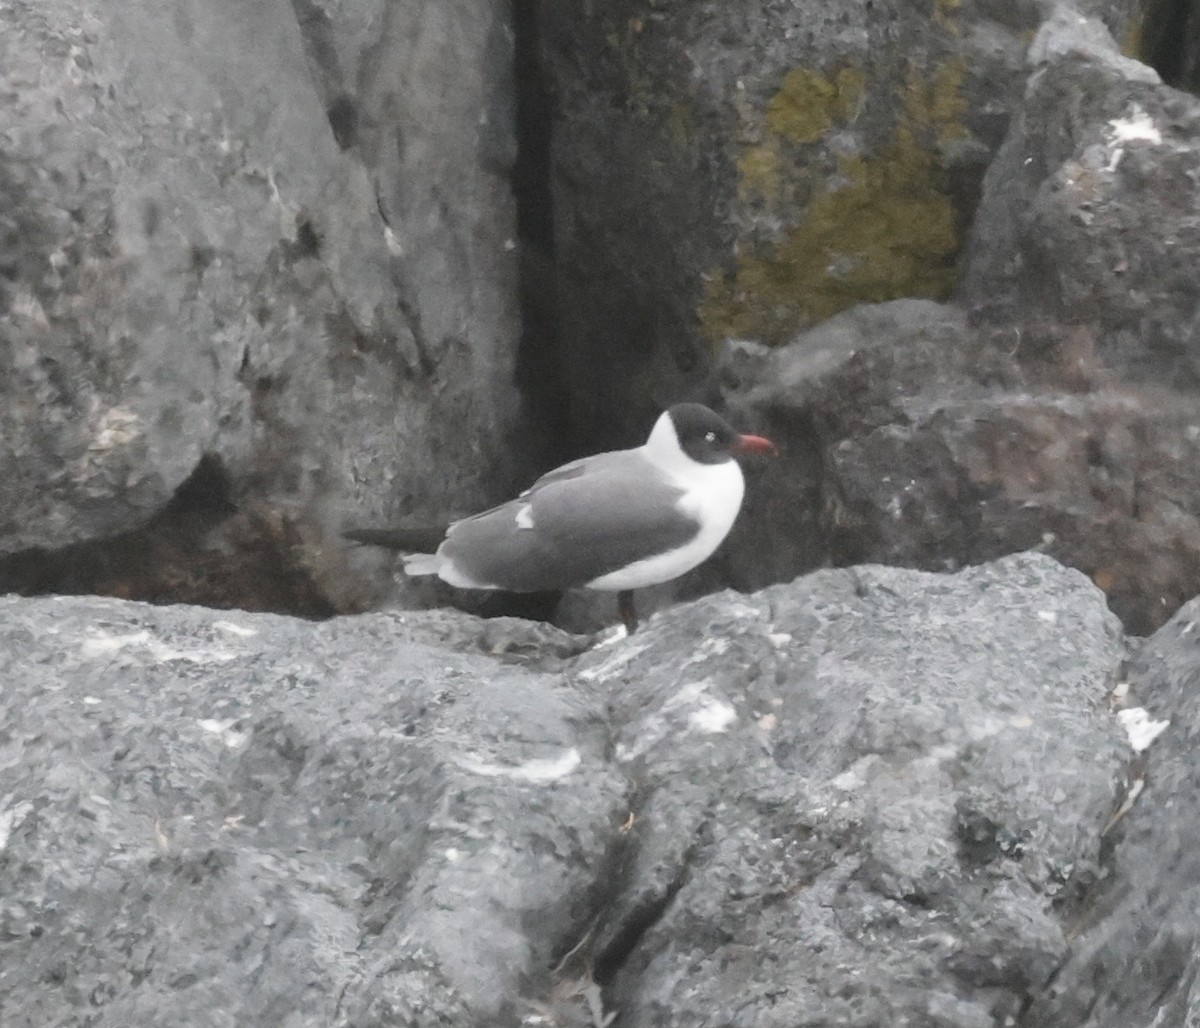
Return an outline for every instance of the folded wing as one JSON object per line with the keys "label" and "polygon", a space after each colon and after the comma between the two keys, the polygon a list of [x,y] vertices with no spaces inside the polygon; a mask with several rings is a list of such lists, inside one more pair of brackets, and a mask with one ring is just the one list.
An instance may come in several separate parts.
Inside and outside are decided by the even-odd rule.
{"label": "folded wing", "polygon": [[683,546],[695,536],[700,525],[677,508],[682,492],[651,472],[641,457],[630,451],[599,455],[558,469],[543,477],[516,500],[453,524],[437,554],[445,562],[450,561],[459,577],[484,587],[523,591],[555,590],[574,587],[664,551]]}

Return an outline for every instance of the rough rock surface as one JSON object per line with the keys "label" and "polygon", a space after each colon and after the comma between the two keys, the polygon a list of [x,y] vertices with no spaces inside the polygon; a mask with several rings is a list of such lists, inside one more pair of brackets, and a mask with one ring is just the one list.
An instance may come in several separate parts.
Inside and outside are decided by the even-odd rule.
{"label": "rough rock surface", "polygon": [[768,433],[785,448],[786,458],[760,468],[742,516],[724,552],[697,582],[729,581],[748,589],[828,562],[839,566],[868,560],[941,570],[1036,546],[1089,574],[1108,593],[1112,607],[1135,633],[1151,632],[1200,587],[1200,553],[1193,544],[1200,527],[1200,445],[1193,394],[1099,383],[1087,390],[1065,387],[997,345],[991,331],[972,328],[961,308],[914,300],[853,309],[772,352],[735,351],[725,369],[727,395],[736,418]]}
{"label": "rough rock surface", "polygon": [[[546,0],[537,5],[554,110],[552,162],[557,274],[566,378],[576,430],[584,442],[633,439],[649,412],[704,386],[715,343],[732,336],[776,343],[850,305],[910,295],[944,297],[953,288],[964,234],[979,197],[981,179],[1021,98],[1027,41],[1053,7],[1051,3],[996,4],[894,0],[799,0],[787,3],[622,0],[586,7]],[[1121,37],[1135,29],[1138,2],[1082,4]]]}
{"label": "rough rock surface", "polygon": [[0,553],[68,543],[130,529],[161,508],[207,453],[222,460],[237,494],[320,523],[351,510],[465,509],[510,483],[505,443],[516,425],[517,398],[510,384],[518,336],[512,202],[507,179],[514,151],[508,12],[504,3],[258,3],[8,0],[0,12],[0,342]]}
{"label": "rough rock surface", "polygon": [[5,1024],[184,1025],[490,1025],[513,1023],[524,978],[539,977],[588,920],[627,811],[626,782],[605,759],[607,729],[598,699],[562,688],[560,680],[460,650],[466,618],[425,617],[414,631],[401,619],[377,616],[318,624],[279,617],[82,599],[4,600],[3,880],[0,1017]]}
{"label": "rough rock surface", "polygon": [[1200,638],[1197,634],[1200,602],[1192,600],[1135,655],[1129,670],[1129,696],[1147,709],[1146,724],[1163,732],[1131,779],[1146,790],[1121,821],[1110,860],[1114,876],[1083,923],[1080,942],[1070,960],[1029,1014],[1029,1023],[1055,1028],[1115,1028],[1119,1026],[1188,1025],[1200,1018],[1200,998],[1196,986],[1200,914],[1200,774],[1193,741],[1200,726]]}
{"label": "rough rock surface", "polygon": [[1002,326],[1028,363],[1041,362],[1065,377],[1073,375],[1082,389],[1093,380],[1194,390],[1200,385],[1200,359],[1196,355],[1197,312],[1200,290],[1187,269],[1200,253],[1200,183],[1200,100],[1162,85],[1153,71],[1093,42],[1095,26],[1065,13],[1042,30],[1030,50],[1033,69],[1021,113],[989,172],[968,255],[962,298],[982,323]]}
{"label": "rough rock surface", "polygon": [[[645,796],[638,850],[627,865],[627,886],[614,905],[620,927],[660,912],[614,978],[614,1001],[633,1026],[852,1024],[993,1025],[1015,1015],[1067,953],[1066,925],[1101,871],[1100,829],[1110,814],[1129,752],[1103,699],[1123,649],[1117,625],[1088,584],[1043,557],[1019,557],[948,578],[870,568],[821,573],[739,600],[705,601],[694,607],[703,630],[670,621],[623,653],[586,657],[584,675],[608,684],[621,725],[614,750]],[[661,676],[688,636],[702,640],[681,668]]]}
{"label": "rough rock surface", "polygon": [[659,614],[638,635],[575,655],[585,641],[525,623],[436,614],[344,618],[318,624],[271,616],[89,599],[2,599],[3,735],[0,745],[0,1014],[5,1024],[308,1025],[595,1026],[617,1010],[623,1025],[992,1025],[1018,1013],[1072,950],[1069,934],[1106,869],[1101,833],[1121,799],[1130,751],[1107,698],[1124,654],[1124,640],[1098,589],[1045,556],[1024,554],[947,577],[878,567],[827,571],[747,597],[724,593]]}

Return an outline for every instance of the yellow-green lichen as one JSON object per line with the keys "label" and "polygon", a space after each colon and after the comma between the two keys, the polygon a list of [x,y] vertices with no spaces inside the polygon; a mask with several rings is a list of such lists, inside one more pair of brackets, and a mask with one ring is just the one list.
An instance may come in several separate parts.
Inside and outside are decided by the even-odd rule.
{"label": "yellow-green lichen", "polygon": [[742,260],[733,278],[712,277],[701,305],[701,321],[713,338],[750,336],[774,343],[786,341],[799,325],[818,321],[858,302],[878,302],[903,296],[945,296],[955,281],[954,259],[959,243],[951,200],[934,186],[931,164],[907,134],[886,152],[867,159],[850,157],[841,163],[848,185],[816,195],[804,220],[767,253]]}
{"label": "yellow-green lichen", "polygon": [[929,78],[924,76],[911,67],[905,81],[905,123],[915,129],[933,129],[940,146],[969,136],[964,120],[968,111],[968,104],[962,90],[968,68],[965,58],[954,58],[940,65]]}
{"label": "yellow-green lichen", "polygon": [[952,16],[962,7],[962,0],[935,0],[934,21],[944,27],[953,29],[956,27]]}
{"label": "yellow-green lichen", "polygon": [[[802,219],[769,248],[744,250],[732,275],[710,275],[698,312],[707,333],[713,339],[748,336],[775,343],[786,341],[799,327],[825,318],[855,303],[883,301],[904,296],[945,297],[954,284],[959,241],[954,208],[942,181],[941,150],[948,143],[965,136],[966,103],[960,90],[967,70],[963,61],[950,61],[925,77],[912,70],[904,83],[903,110],[889,144],[871,154],[840,156],[835,176],[813,194]],[[739,196],[771,202],[794,175],[778,139],[770,137],[741,156]]]}
{"label": "yellow-green lichen", "polygon": [[770,140],[760,145],[747,148],[738,160],[738,185],[739,197],[743,202],[759,200],[774,204],[781,192],[782,156],[774,140]]}
{"label": "yellow-green lichen", "polygon": [[792,142],[801,143],[817,142],[834,124],[851,118],[860,103],[866,79],[860,70],[847,67],[830,77],[806,68],[796,68],[787,73],[779,89],[767,104],[765,120],[769,132]]}

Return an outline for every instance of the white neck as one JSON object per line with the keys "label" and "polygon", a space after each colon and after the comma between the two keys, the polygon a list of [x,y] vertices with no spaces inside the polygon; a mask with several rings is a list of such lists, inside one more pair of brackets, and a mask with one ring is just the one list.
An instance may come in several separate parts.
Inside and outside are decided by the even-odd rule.
{"label": "white neck", "polygon": [[647,442],[637,452],[664,475],[681,492],[675,506],[678,511],[695,520],[699,529],[692,539],[677,549],[651,557],[586,583],[591,589],[618,590],[639,588],[671,580],[689,570],[710,556],[729,532],[741,505],[744,489],[744,480],[738,463],[733,458],[710,465],[695,461],[681,449],[673,424],[664,413],[657,421]]}
{"label": "white neck", "polygon": [[693,476],[702,465],[686,454],[682,449],[673,423],[668,413],[663,412],[657,420],[647,441],[642,448],[645,457],[653,464],[673,477],[684,477]]}

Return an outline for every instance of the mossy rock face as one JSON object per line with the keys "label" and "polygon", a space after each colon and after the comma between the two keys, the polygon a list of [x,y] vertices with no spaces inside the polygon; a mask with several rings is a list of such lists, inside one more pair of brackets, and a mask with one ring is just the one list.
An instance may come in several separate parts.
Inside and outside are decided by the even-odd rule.
{"label": "mossy rock face", "polygon": [[[711,274],[700,307],[700,319],[709,338],[751,337],[774,343],[783,342],[798,329],[860,302],[876,302],[907,296],[944,298],[953,287],[960,234],[943,164],[945,151],[968,136],[962,85],[966,70],[962,60],[951,60],[927,74],[910,67],[902,95],[903,107],[889,140],[876,150],[838,155],[833,170],[802,205],[779,214],[794,220],[769,244],[748,248],[731,274]],[[812,174],[807,167],[808,151],[829,133],[852,133],[852,120],[869,84],[860,70],[845,67],[826,77],[807,69],[792,69],[765,108],[763,141],[747,149],[738,162],[740,198],[770,211],[795,198],[795,182]]]}
{"label": "mossy rock face", "polygon": [[930,170],[899,146],[872,160],[854,159],[846,163],[847,187],[821,193],[812,204],[804,221],[764,254],[743,261],[732,279],[715,279],[701,307],[705,328],[716,337],[754,337],[770,342],[785,342],[799,324],[816,322],[858,302],[875,302],[907,296],[945,297],[953,287],[959,239],[951,200],[922,176]]}
{"label": "mossy rock face", "polygon": [[[711,380],[714,353],[729,335],[778,342],[851,304],[905,296],[944,297],[953,289],[963,229],[972,215],[987,164],[1003,139],[1028,77],[1025,54],[1043,16],[1040,4],[972,4],[951,0],[801,0],[784,5],[697,0],[617,0],[577,4],[537,0],[553,109],[555,254],[564,385],[579,449],[638,440],[664,402],[701,395]],[[1078,0],[1082,7],[1132,11],[1141,0]],[[1130,18],[1122,14],[1109,20],[1113,32],[1124,31]]]}
{"label": "mossy rock face", "polygon": [[845,67],[829,78],[808,68],[795,68],[788,72],[779,90],[766,106],[766,124],[771,132],[795,143],[812,143],[817,141],[835,124],[846,121],[854,112],[862,97],[866,77],[860,69]]}

